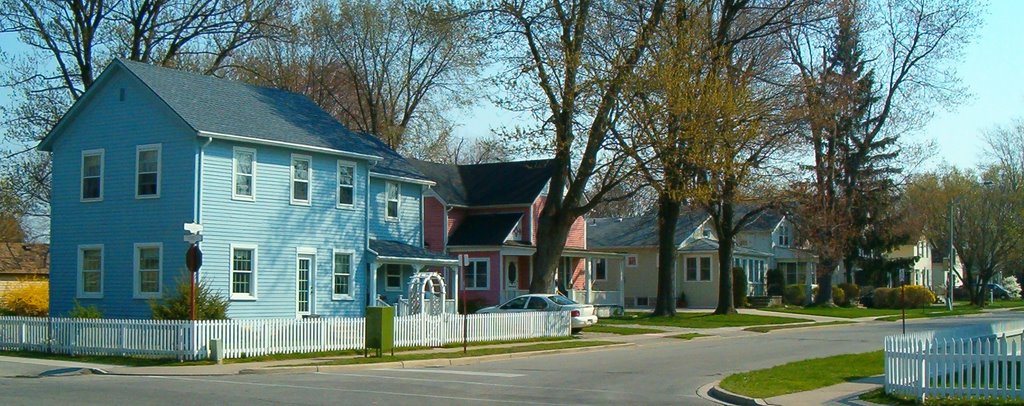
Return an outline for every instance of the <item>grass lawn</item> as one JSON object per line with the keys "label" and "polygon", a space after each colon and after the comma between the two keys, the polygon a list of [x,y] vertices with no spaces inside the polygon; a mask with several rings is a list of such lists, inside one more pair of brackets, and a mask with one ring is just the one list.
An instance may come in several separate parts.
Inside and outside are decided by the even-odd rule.
{"label": "grass lawn", "polygon": [[528,352],[561,349],[595,347],[619,344],[614,342],[585,340],[572,340],[568,341],[532,344],[520,346],[504,347],[481,348],[471,349],[465,353],[457,351],[452,352],[417,353],[397,354],[393,356],[386,355],[380,358],[372,357],[362,357],[338,359],[325,362],[312,363],[304,365],[347,365],[430,359],[444,359]]}
{"label": "grass lawn", "polygon": [[709,313],[680,312],[674,317],[666,317],[662,316],[654,317],[649,313],[629,313],[624,316],[600,319],[602,324],[664,326],[686,328],[708,328],[733,327],[795,323],[806,322],[811,320],[783,317],[740,314],[726,315],[716,315]]}
{"label": "grass lawn", "polygon": [[[1011,401],[992,399],[974,399],[970,400],[964,399],[938,399],[930,398],[925,401],[923,405],[952,406],[972,406],[991,405],[995,406],[1008,405],[1020,405],[1021,401]],[[905,405],[909,406],[918,404],[913,398],[904,396],[889,395],[884,392],[884,388],[879,388],[861,395],[859,399],[874,403],[886,405]]]}
{"label": "grass lawn", "polygon": [[[907,309],[906,319],[928,318],[954,316],[983,313],[981,309],[974,307],[964,307],[960,308],[954,307],[953,311],[947,311],[945,307],[932,307],[920,309]],[[897,313],[891,316],[877,318],[880,321],[900,321],[903,316],[897,309]]]}
{"label": "grass lawn", "polygon": [[695,338],[702,337],[710,337],[711,335],[702,334],[698,333],[682,333],[684,334],[680,334],[669,336],[669,338],[672,338],[684,340],[691,340]]}
{"label": "grass lawn", "polygon": [[[181,366],[212,365],[216,362],[205,360],[180,362],[174,358],[138,357],[69,355],[27,351],[0,351],[0,355],[18,357],[74,361],[81,362],[125,366],[143,367],[150,366]],[[241,363],[302,359],[307,359],[362,356],[364,352],[359,350],[326,351],[322,352],[273,354],[261,356],[223,359],[224,364]],[[547,337],[521,340],[473,342],[468,344],[469,347],[519,343],[529,343],[558,342],[577,340],[573,337]],[[404,347],[395,349],[396,353],[430,349],[430,347]],[[443,348],[460,348],[463,343],[450,343],[443,346]],[[444,353],[429,353],[433,357],[441,358]]]}
{"label": "grass lawn", "polygon": [[662,333],[664,330],[649,328],[623,327],[624,326],[608,326],[599,324],[594,326],[589,327],[584,331],[596,333],[606,333],[622,335],[633,335],[657,333]]}
{"label": "grass lawn", "polygon": [[757,398],[765,398],[816,389],[884,373],[883,351],[842,355],[801,361],[785,364],[770,368],[731,375],[720,383],[721,387],[732,392]]}
{"label": "grass lawn", "polygon": [[[990,309],[1015,308],[1024,308],[1024,300],[1018,299],[998,299],[992,302],[988,302],[984,308]],[[965,301],[954,301],[955,306],[969,306],[974,307],[969,302]]]}
{"label": "grass lawn", "polygon": [[900,309],[882,309],[851,307],[810,307],[806,308],[800,307],[793,307],[777,308],[762,308],[761,310],[794,314],[801,314],[842,318],[852,318],[875,317],[891,315],[900,313]]}
{"label": "grass lawn", "polygon": [[830,321],[828,322],[823,322],[808,324],[790,324],[784,325],[762,326],[749,327],[743,330],[746,331],[765,333],[776,330],[796,328],[813,327],[834,325],[853,324],[856,322],[848,321]]}

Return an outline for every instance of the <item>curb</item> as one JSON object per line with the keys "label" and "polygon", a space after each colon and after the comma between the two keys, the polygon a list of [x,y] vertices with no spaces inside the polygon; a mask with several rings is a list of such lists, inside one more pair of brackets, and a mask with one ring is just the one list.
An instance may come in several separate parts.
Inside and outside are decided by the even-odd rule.
{"label": "curb", "polygon": [[274,374],[320,372],[375,369],[396,369],[442,367],[469,365],[486,362],[533,357],[534,356],[587,352],[636,346],[636,343],[622,343],[609,345],[564,349],[558,349],[513,353],[454,358],[440,358],[419,360],[340,365],[313,365],[254,368],[239,370],[239,375],[258,374]]}
{"label": "curb", "polygon": [[733,405],[748,406],[767,406],[772,405],[765,400],[760,398],[754,398],[741,395],[730,392],[721,388],[719,385],[721,381],[716,381],[708,385],[712,386],[708,390],[708,395],[715,400]]}

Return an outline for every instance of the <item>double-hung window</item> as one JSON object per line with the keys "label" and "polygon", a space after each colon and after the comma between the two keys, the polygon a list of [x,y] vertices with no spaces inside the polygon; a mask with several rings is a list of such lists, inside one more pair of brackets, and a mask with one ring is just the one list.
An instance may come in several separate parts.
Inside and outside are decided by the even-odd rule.
{"label": "double-hung window", "polygon": [[778,245],[784,247],[788,247],[790,244],[790,240],[789,227],[784,225],[779,227],[778,241]]}
{"label": "double-hung window", "polygon": [[233,159],[232,198],[240,200],[254,200],[256,165],[256,150],[251,148],[235,147],[233,150]]}
{"label": "double-hung window", "polygon": [[310,205],[311,195],[310,181],[312,177],[311,157],[303,155],[297,155],[293,154],[291,158],[291,204]]}
{"label": "double-hung window", "polygon": [[79,246],[79,255],[78,262],[79,266],[78,287],[78,298],[102,298],[103,260],[103,245],[88,245],[86,246]]}
{"label": "double-hung window", "polygon": [[386,219],[391,220],[396,220],[399,218],[400,202],[400,183],[388,181],[386,184]]}
{"label": "double-hung window", "polygon": [[711,257],[687,257],[685,263],[685,280],[690,281],[711,281]]}
{"label": "double-hung window", "polygon": [[144,244],[135,244],[135,298],[155,298],[160,296],[161,290],[162,248],[162,243],[148,243]]}
{"label": "double-hung window", "polygon": [[230,299],[256,299],[257,247],[248,245],[232,245],[230,249],[231,255],[231,288]]}
{"label": "double-hung window", "polygon": [[341,252],[335,251],[333,263],[333,283],[332,298],[336,300],[343,299],[352,299],[351,285],[352,253],[348,252]]}
{"label": "double-hung window", "polygon": [[466,289],[485,289],[489,288],[489,278],[488,265],[489,263],[487,259],[471,259],[465,269],[465,283]]}
{"label": "double-hung window", "polygon": [[596,259],[594,266],[595,266],[594,273],[594,279],[598,281],[603,281],[607,279],[607,259]]}
{"label": "double-hung window", "polygon": [[103,179],[104,157],[104,150],[100,149],[96,150],[82,151],[81,180],[81,201],[85,202],[92,201],[101,201],[103,197]]}
{"label": "double-hung window", "polygon": [[141,145],[137,147],[136,156],[136,198],[157,198],[160,194],[161,144],[152,144],[150,145]]}
{"label": "double-hung window", "polygon": [[355,171],[356,167],[354,163],[342,161],[338,161],[337,178],[338,185],[337,206],[348,208],[353,207],[354,203],[355,185]]}

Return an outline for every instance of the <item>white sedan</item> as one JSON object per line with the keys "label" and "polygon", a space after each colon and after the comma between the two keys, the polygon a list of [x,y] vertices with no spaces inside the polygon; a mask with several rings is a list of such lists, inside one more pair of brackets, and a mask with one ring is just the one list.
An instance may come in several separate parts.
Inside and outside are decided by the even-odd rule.
{"label": "white sedan", "polygon": [[570,311],[572,332],[577,333],[585,327],[591,326],[597,323],[598,318],[592,305],[579,304],[563,296],[556,294],[528,294],[517,297],[499,305],[479,309],[477,313],[523,312],[534,311]]}

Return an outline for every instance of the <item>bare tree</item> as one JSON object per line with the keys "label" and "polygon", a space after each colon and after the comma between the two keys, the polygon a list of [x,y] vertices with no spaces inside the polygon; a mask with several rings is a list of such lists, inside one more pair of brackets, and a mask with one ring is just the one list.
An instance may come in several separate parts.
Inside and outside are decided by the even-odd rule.
{"label": "bare tree", "polygon": [[[489,3],[493,29],[507,45],[507,69],[501,77],[510,97],[496,102],[513,110],[530,112],[541,124],[540,128],[522,129],[519,135],[556,160],[548,196],[539,216],[537,249],[530,292],[553,292],[555,271],[570,229],[575,220],[593,208],[619,183],[625,168],[621,160],[601,160],[600,152],[608,141],[609,132],[615,124],[614,114],[623,88],[648,49],[651,37],[661,22],[665,7],[665,0],[626,2],[581,0],[571,1],[503,0]],[[589,185],[601,173],[601,185]],[[594,191],[587,200],[588,187]]]}
{"label": "bare tree", "polygon": [[955,102],[958,96],[958,81],[951,63],[959,57],[961,47],[969,40],[977,19],[977,8],[971,0],[915,1],[881,1],[837,0],[824,4],[832,16],[821,25],[805,27],[790,33],[790,56],[801,77],[799,84],[805,105],[803,115],[807,143],[813,153],[812,179],[802,183],[807,186],[800,225],[819,255],[817,275],[819,290],[817,305],[832,305],[832,276],[841,261],[850,266],[858,248],[856,244],[868,226],[871,208],[884,206],[867,204],[874,198],[888,195],[894,184],[892,176],[899,172],[900,134],[918,128],[936,101]]}

